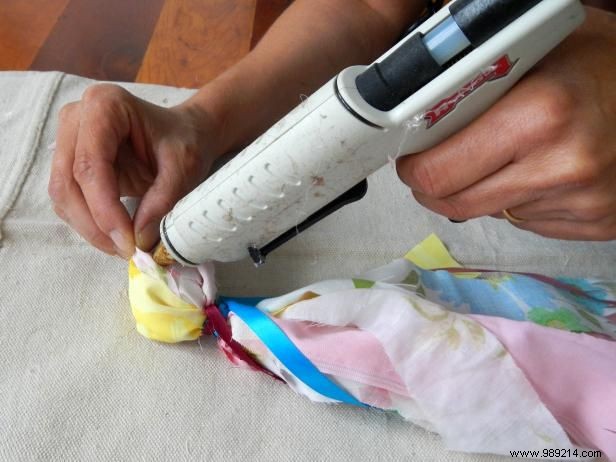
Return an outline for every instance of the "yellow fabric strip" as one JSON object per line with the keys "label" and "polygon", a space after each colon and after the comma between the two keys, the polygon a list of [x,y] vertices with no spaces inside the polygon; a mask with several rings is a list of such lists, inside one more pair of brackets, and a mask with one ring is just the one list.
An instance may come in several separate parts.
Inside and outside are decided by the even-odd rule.
{"label": "yellow fabric strip", "polygon": [[138,332],[148,338],[169,343],[194,340],[200,336],[205,317],[201,308],[184,301],[170,290],[163,279],[156,278],[140,271],[131,259],[129,266],[129,299],[133,315],[136,321],[136,327]]}
{"label": "yellow fabric strip", "polygon": [[433,233],[425,239],[406,254],[405,258],[417,266],[423,269],[428,270],[443,268],[462,267],[449,253],[442,241]]}

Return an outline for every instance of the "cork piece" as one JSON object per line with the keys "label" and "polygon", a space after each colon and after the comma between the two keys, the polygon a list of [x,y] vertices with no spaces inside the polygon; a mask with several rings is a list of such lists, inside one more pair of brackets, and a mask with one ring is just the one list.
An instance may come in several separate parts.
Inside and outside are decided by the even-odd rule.
{"label": "cork piece", "polygon": [[157,264],[161,266],[168,266],[174,263],[175,261],[168,252],[164,245],[160,241],[154,251],[152,257]]}

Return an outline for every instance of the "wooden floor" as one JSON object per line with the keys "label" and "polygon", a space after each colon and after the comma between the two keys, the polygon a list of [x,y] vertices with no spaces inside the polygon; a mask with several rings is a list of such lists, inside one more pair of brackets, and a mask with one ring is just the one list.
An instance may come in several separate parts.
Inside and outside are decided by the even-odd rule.
{"label": "wooden floor", "polygon": [[[195,88],[203,85],[244,56],[258,41],[273,22],[292,0],[0,0],[0,70],[58,70],[101,80],[133,81]],[[615,10],[616,0],[588,0],[584,3]]]}
{"label": "wooden floor", "polygon": [[291,0],[0,0],[0,70],[59,70],[101,80],[133,81],[195,88],[203,85],[248,53]]}

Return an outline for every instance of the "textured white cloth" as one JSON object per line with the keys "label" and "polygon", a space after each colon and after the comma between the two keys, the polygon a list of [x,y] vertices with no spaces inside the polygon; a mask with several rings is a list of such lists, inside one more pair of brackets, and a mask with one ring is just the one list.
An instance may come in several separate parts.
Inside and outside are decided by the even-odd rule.
{"label": "textured white cloth", "polygon": [[[0,460],[425,460],[502,460],[491,456],[471,456],[445,452],[438,438],[383,412],[313,403],[262,374],[232,367],[217,351],[211,338],[192,344],[170,345],[151,342],[136,333],[128,304],[126,262],[103,255],[86,244],[53,214],[46,193],[51,154],[47,146],[54,141],[59,107],[78,98],[91,80],[54,73],[0,73],[0,263]],[[486,218],[456,225],[417,206],[388,166],[372,177],[368,198],[337,213],[275,252],[264,267],[256,271],[249,262],[218,265],[220,293],[234,295],[276,295],[318,280],[352,276],[396,258],[430,233],[437,232],[460,261],[469,266],[611,278],[615,277],[616,243],[578,243],[551,241],[515,229],[505,222]],[[125,88],[159,105],[172,105],[190,96],[190,91],[154,86],[128,84]]]}

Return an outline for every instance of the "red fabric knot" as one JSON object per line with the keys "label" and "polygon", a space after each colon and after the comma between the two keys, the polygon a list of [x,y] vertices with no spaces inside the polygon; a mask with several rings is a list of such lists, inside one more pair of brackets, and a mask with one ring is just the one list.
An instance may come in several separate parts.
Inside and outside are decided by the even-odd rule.
{"label": "red fabric knot", "polygon": [[252,357],[244,347],[232,338],[232,331],[226,319],[222,314],[219,308],[214,304],[210,304],[204,307],[204,312],[206,316],[206,320],[202,330],[204,335],[216,335],[220,349],[227,357],[234,364],[248,367],[253,370],[262,372],[280,381],[284,381],[279,377],[264,367]]}

